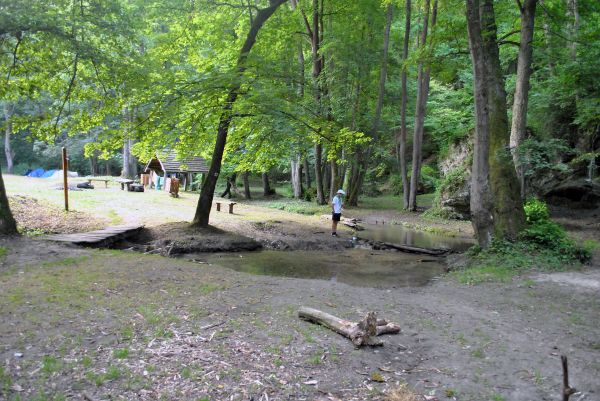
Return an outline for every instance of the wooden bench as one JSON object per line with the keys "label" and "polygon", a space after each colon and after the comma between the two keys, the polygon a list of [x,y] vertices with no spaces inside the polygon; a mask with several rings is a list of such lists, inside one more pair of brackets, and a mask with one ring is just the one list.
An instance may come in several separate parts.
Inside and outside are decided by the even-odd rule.
{"label": "wooden bench", "polygon": [[[236,203],[237,202],[227,202],[229,209],[229,214],[233,214],[233,208]],[[216,204],[216,208],[219,213],[221,210],[221,203],[225,203],[226,202],[217,201]]]}
{"label": "wooden bench", "polygon": [[90,185],[92,182],[93,181],[97,181],[102,182],[102,180],[105,184],[105,188],[108,188],[108,182],[110,181],[109,179],[93,178],[85,178],[85,179]]}
{"label": "wooden bench", "polygon": [[118,179],[116,180],[121,186],[121,190],[124,190],[126,185],[128,192],[130,189],[130,185],[134,183],[134,180],[128,179]]}

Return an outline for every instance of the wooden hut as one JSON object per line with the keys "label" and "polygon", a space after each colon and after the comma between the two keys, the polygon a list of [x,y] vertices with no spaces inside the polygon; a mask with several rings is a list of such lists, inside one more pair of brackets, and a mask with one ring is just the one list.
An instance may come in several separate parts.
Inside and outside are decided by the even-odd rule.
{"label": "wooden hut", "polygon": [[197,156],[189,158],[179,159],[174,151],[170,151],[163,154],[158,154],[148,162],[143,172],[149,175],[148,180],[148,184],[156,183],[157,177],[162,177],[164,181],[164,190],[169,191],[170,182],[170,178],[178,178],[186,191],[190,187],[193,191],[192,185],[196,174],[203,174],[208,173],[209,169],[204,158]]}

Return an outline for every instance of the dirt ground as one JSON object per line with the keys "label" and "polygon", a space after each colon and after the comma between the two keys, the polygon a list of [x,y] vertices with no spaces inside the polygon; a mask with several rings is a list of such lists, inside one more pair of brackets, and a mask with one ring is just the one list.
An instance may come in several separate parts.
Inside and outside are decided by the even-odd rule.
{"label": "dirt ground", "polygon": [[[84,249],[25,238],[0,239],[5,254],[0,257],[0,400],[385,400],[401,400],[390,393],[405,383],[425,400],[532,401],[560,399],[562,381],[560,354],[568,355],[571,384],[581,391],[570,400],[600,401],[600,268],[597,254],[593,265],[582,271],[550,274],[533,273],[506,283],[486,283],[474,286],[462,285],[447,277],[423,287],[384,289],[351,286],[338,282],[252,275],[209,264],[130,251]],[[343,228],[340,238],[330,237],[327,222],[312,216],[300,216],[253,206],[236,205],[236,215],[220,214],[215,219],[218,229],[246,236],[271,249],[327,249],[343,253],[352,231]],[[384,347],[357,349],[346,339],[322,327],[297,319],[299,306],[311,306],[353,321],[372,310],[403,327],[401,334],[386,336]],[[576,236],[599,240],[600,231],[580,229],[595,224],[592,214],[582,216],[574,214],[567,217]],[[151,228],[149,238],[195,236],[177,224]],[[409,221],[399,212],[379,212],[362,218],[401,220],[418,226],[431,223],[414,216]],[[453,222],[450,229],[467,233],[467,224]]]}
{"label": "dirt ground", "polygon": [[16,195],[9,198],[12,213],[18,224],[18,228],[20,232],[37,234],[56,233],[70,233],[95,230],[100,229],[108,225],[108,220],[96,217],[84,212],[76,211],[66,212],[62,209],[52,204],[29,197]]}

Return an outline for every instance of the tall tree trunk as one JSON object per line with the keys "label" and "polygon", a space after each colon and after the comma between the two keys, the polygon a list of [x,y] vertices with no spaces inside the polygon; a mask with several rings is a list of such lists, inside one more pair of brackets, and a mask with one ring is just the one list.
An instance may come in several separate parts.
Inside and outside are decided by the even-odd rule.
{"label": "tall tree trunk", "polygon": [[316,196],[316,202],[321,205],[326,204],[325,200],[323,186],[322,161],[322,146],[320,143],[316,143],[314,148],[315,150],[315,174]]}
{"label": "tall tree trunk", "polygon": [[522,200],[526,195],[524,168],[519,157],[518,148],[525,138],[527,123],[528,98],[533,50],[532,40],[533,42],[535,13],[537,0],[525,0],[520,10],[521,18],[521,33],[518,59],[517,76],[514,98],[510,139],[510,147],[513,153],[513,158],[520,186]]}
{"label": "tall tree trunk", "polygon": [[251,193],[250,189],[249,176],[250,172],[249,171],[245,171],[243,174],[244,192],[244,198],[250,200],[251,198]]}
{"label": "tall tree trunk", "polygon": [[348,183],[348,189],[346,203],[349,206],[358,206],[358,198],[361,189],[359,184],[361,172],[361,167],[363,164],[362,158],[364,157],[364,151],[359,149],[356,153],[355,158],[351,165]]}
{"label": "tall tree trunk", "polygon": [[[299,199],[301,198],[303,193],[302,182],[302,162],[301,155],[299,151],[291,161],[291,179],[293,190],[294,198]],[[305,61],[301,39],[298,43],[297,53],[298,69],[298,89],[297,91],[299,100],[302,101],[304,96],[305,76]]]}
{"label": "tall tree trunk", "polygon": [[406,119],[407,103],[407,63],[409,47],[411,23],[411,0],[406,0],[405,7],[405,29],[403,47],[403,61],[401,81],[401,126],[399,142],[397,149],[398,159],[403,188],[403,208],[408,210],[409,204],[409,198],[410,190],[407,169],[406,151],[407,133]]}
{"label": "tall tree trunk", "polygon": [[515,240],[525,221],[518,183],[512,159],[507,147],[509,140],[509,127],[506,109],[506,96],[499,57],[493,0],[467,0],[467,23],[474,73],[474,84],[476,129],[472,175],[471,202],[472,223],[479,243],[482,247],[487,247],[494,238]]}
{"label": "tall tree trunk", "polygon": [[308,155],[306,156],[305,156],[303,161],[304,165],[303,171],[304,170],[306,186],[307,188],[311,188],[310,165],[309,167]]}
{"label": "tall tree trunk", "polygon": [[130,169],[131,165],[130,156],[130,141],[127,137],[124,139],[123,150],[122,154],[123,156],[121,176],[121,177],[126,178],[131,178],[131,173]]}
{"label": "tall tree trunk", "polygon": [[268,174],[269,173],[266,172],[262,173],[263,192],[263,196],[271,196],[275,194],[275,191],[271,188]]}
{"label": "tall tree trunk", "polygon": [[10,104],[8,102],[4,102],[5,129],[5,153],[7,164],[7,173],[12,175],[14,162],[13,164],[14,153],[11,147],[11,137],[13,133],[12,117],[14,113],[14,107]]}
{"label": "tall tree trunk", "polygon": [[[322,116],[323,114],[322,96],[323,92],[322,84],[320,77],[324,67],[324,59],[319,51],[323,34],[322,20],[320,13],[323,7],[323,0],[313,0],[312,5],[312,17],[310,23],[304,11],[302,13],[306,30],[311,40],[312,77],[313,85],[313,91],[317,115]],[[317,204],[326,204],[323,189],[322,160],[322,145],[317,142],[314,147],[315,151],[315,183],[317,192],[316,197]]]}
{"label": "tall tree trunk", "polygon": [[385,85],[387,74],[387,68],[390,32],[393,15],[393,6],[390,2],[387,7],[386,12],[386,23],[384,32],[383,51],[382,60],[380,68],[380,75],[378,91],[378,97],[370,134],[372,140],[363,156],[357,158],[359,162],[355,177],[351,180],[352,184],[347,200],[347,204],[355,207],[358,203],[358,196],[361,190],[373,149],[376,145],[378,140],[382,109],[385,95]]}
{"label": "tall tree trunk", "polygon": [[139,173],[138,168],[138,161],[136,157],[131,153],[131,149],[133,144],[133,140],[129,137],[129,143],[130,157],[129,155],[130,161],[130,170],[131,178],[133,178],[137,177]]}
{"label": "tall tree trunk", "polygon": [[17,229],[16,222],[10,209],[2,174],[0,169],[0,235],[12,235],[17,234]]}
{"label": "tall tree trunk", "polygon": [[98,172],[98,158],[95,156],[90,156],[89,158],[90,164],[91,176],[97,176]]}
{"label": "tall tree trunk", "polygon": [[[539,0],[540,5],[542,8],[544,16],[543,22],[543,26],[544,38],[546,49],[549,55],[551,55],[552,51],[551,34],[550,26],[548,22],[552,18],[549,14],[545,4],[545,0]],[[547,64],[549,71],[551,77],[555,75],[554,69],[555,65],[553,61],[551,56],[549,56],[549,60]]]}
{"label": "tall tree trunk", "polygon": [[[323,152],[325,155],[322,165],[323,185],[324,192],[324,196],[330,192],[331,176],[331,171],[329,161],[327,157],[327,152],[325,148]],[[328,203],[327,198],[326,199],[326,203]]]}
{"label": "tall tree trunk", "polygon": [[[428,64],[424,69],[424,61],[420,60],[418,70],[418,81],[416,107],[413,142],[412,169],[410,184],[409,205],[409,210],[413,211],[417,211],[417,201],[416,201],[420,176],[422,160],[422,147],[424,132],[424,121],[426,113],[426,108],[429,90],[430,76],[430,67]],[[430,4],[429,0],[425,0],[425,14],[423,20],[423,24],[421,42],[421,49],[426,50],[427,42]],[[435,26],[437,17],[437,0],[435,0],[433,5],[432,22],[432,31]]]}
{"label": "tall tree trunk", "polygon": [[297,154],[291,161],[290,165],[291,173],[291,180],[294,198],[299,199],[302,197],[302,168],[301,155]]}
{"label": "tall tree trunk", "polygon": [[580,23],[580,17],[578,5],[578,0],[567,0],[567,4],[568,14],[572,19],[570,23],[570,32],[571,40],[570,45],[571,53],[571,57],[574,62],[577,58],[577,39]]}
{"label": "tall tree trunk", "polygon": [[336,194],[337,190],[339,189],[341,184],[339,180],[338,167],[337,161],[335,160],[331,160],[330,163],[330,198],[328,199],[333,199],[333,198]]}
{"label": "tall tree trunk", "polygon": [[476,238],[480,246],[485,248],[490,244],[493,236],[492,201],[490,192],[488,151],[489,147],[489,117],[487,107],[487,99],[488,95],[485,81],[486,75],[484,64],[484,54],[481,22],[479,16],[479,0],[467,0],[467,24],[470,49],[473,67],[474,85],[475,120],[476,124],[475,131],[470,200],[471,219]]}
{"label": "tall tree trunk", "polygon": [[384,33],[383,52],[380,70],[380,77],[379,82],[377,103],[373,120],[371,132],[371,136],[373,139],[373,146],[375,146],[375,142],[377,141],[378,137],[385,94],[385,86],[387,74],[388,53],[390,33],[393,16],[393,7],[392,3],[388,3],[386,11],[386,23]]}
{"label": "tall tree trunk", "polygon": [[286,0],[270,0],[270,7],[258,10],[239,54],[236,67],[237,71],[237,79],[234,79],[229,88],[225,102],[222,107],[217,133],[217,137],[209,171],[207,176],[203,184],[192,225],[194,226],[205,227],[209,225],[209,218],[217,180],[220,173],[222,159],[226,143],[228,131],[233,117],[233,107],[239,94],[240,89],[248,55],[254,44],[258,33],[265,22],[270,18],[280,5],[286,2]]}

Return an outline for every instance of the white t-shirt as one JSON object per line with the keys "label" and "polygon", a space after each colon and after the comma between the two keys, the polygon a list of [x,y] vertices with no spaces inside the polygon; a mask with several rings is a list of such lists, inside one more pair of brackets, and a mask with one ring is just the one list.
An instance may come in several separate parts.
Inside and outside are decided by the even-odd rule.
{"label": "white t-shirt", "polygon": [[333,212],[337,214],[337,213],[341,213],[342,209],[342,203],[341,198],[337,195],[332,199]]}

